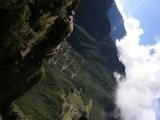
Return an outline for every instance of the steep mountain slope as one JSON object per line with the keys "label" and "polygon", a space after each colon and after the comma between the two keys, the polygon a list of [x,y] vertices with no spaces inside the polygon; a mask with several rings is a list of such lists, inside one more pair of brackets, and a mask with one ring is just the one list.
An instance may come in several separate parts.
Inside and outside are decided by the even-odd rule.
{"label": "steep mountain slope", "polygon": [[110,26],[108,17],[106,13],[106,10],[108,10],[112,4],[113,2],[113,0],[95,0],[81,0],[81,4],[80,4],[78,9],[77,10],[75,15],[76,23],[80,26],[81,26],[85,27],[86,31],[90,34],[98,41],[102,40],[102,39],[110,34],[111,30],[111,26]]}
{"label": "steep mountain slope", "polygon": [[[2,42],[1,40],[0,79],[0,113],[2,116],[3,120],[28,120],[91,120],[108,120],[113,118],[110,115],[113,111],[115,107],[114,102],[114,91],[116,87],[116,82],[112,72],[117,71],[125,76],[125,66],[118,60],[116,46],[109,35],[111,31],[110,23],[106,12],[112,4],[114,0],[81,0],[81,4],[76,12],[75,19],[72,18],[73,10],[78,6],[79,2],[78,0],[71,1],[67,0],[60,1],[60,0],[53,1],[37,0],[31,0],[27,2],[22,2],[17,6],[17,0],[14,1],[3,1],[0,5],[0,12],[2,16],[0,20],[3,24],[0,26]],[[69,38],[66,42],[62,43],[70,34],[72,30],[72,20],[75,21],[74,30]],[[11,23],[7,16],[10,16],[12,21]]]}
{"label": "steep mountain slope", "polygon": [[[110,37],[111,30],[111,26],[106,10],[109,10],[111,6],[116,5],[114,1],[112,0],[98,0],[100,1],[94,0],[81,0],[81,4],[80,4],[78,9],[77,9],[75,17],[76,21],[76,24],[82,27],[94,38],[96,42],[95,44],[98,45],[97,49],[99,49],[100,53],[105,56],[109,58],[112,62],[110,63],[111,65],[111,69],[114,71],[116,71],[122,74],[126,74],[124,72],[124,68],[123,64],[119,62],[117,55],[117,52],[116,47],[112,41]],[[78,48],[82,50],[84,50],[79,47],[81,47],[80,43],[77,43],[80,41],[75,41],[75,38],[72,38],[72,35],[68,40],[71,45],[76,49]],[[87,40],[83,39],[83,44],[90,44]],[[115,13],[119,13],[120,17],[121,16],[118,10],[119,9],[115,9]],[[85,13],[83,12],[81,11],[85,11]],[[92,42],[91,44],[94,45]],[[112,24],[112,21],[111,22]]]}
{"label": "steep mountain slope", "polygon": [[[106,12],[107,6],[106,1],[104,0],[99,0],[97,3],[97,0],[81,0],[81,4],[76,12],[74,30],[69,38],[67,39],[68,43],[63,43],[60,50],[57,55],[50,59],[48,63],[46,63],[45,68],[45,75],[41,81],[26,94],[25,94],[20,98],[16,101],[16,104],[21,111],[19,112],[25,115],[28,119],[35,120],[40,119],[59,120],[57,119],[68,120],[72,119],[75,120],[98,120],[106,120],[110,119],[110,115],[115,107],[113,101],[114,103],[114,91],[116,87],[116,82],[113,75],[113,72],[116,71],[124,75],[125,73],[125,69],[124,65],[120,62],[117,56],[117,50],[115,45],[109,35],[110,31],[110,24]],[[104,23],[104,26],[100,26],[98,21]],[[103,8],[100,13],[99,6],[102,6]],[[101,34],[94,34],[98,31]],[[95,19],[89,16],[95,16]],[[92,14],[89,12],[94,11]],[[83,9],[85,12],[84,14]],[[96,14],[94,13],[99,12]]]}
{"label": "steep mountain slope", "polygon": [[[86,117],[88,116],[86,114],[89,114],[91,120],[96,120],[98,119],[105,120],[110,112],[114,109],[113,98],[113,92],[115,88],[116,83],[113,76],[112,59],[103,55],[99,52],[98,45],[95,40],[95,39],[90,36],[84,29],[76,25],[73,33],[70,39],[74,38],[78,42],[82,42],[78,45],[81,50],[75,51],[71,46],[70,48],[68,43],[64,43],[61,50],[54,58],[50,59],[49,63],[45,65],[46,75],[41,82],[35,86],[29,93],[23,96],[23,97],[16,101],[16,103],[20,108],[25,115],[32,117],[29,119],[45,119],[46,116],[49,119],[58,119],[64,108],[62,110],[62,105],[68,100],[79,113],[78,117],[72,112],[72,118],[76,119],[83,115]],[[70,96],[73,96],[75,90],[78,92],[78,96],[82,96],[81,97],[82,104],[77,107]],[[86,113],[88,111],[82,106],[86,106],[91,102],[89,101],[94,101],[90,112]],[[107,48],[117,50],[110,38],[106,39],[111,42]],[[69,104],[67,109],[64,113],[71,109]],[[84,44],[83,39],[89,41]],[[76,96],[74,96],[77,102],[79,101]],[[91,40],[92,44],[88,44]],[[61,116],[63,118],[65,114]],[[30,110],[32,107],[33,111]]]}
{"label": "steep mountain slope", "polygon": [[3,1],[0,1],[0,62],[0,113],[4,120],[12,119],[16,119],[17,115],[14,111],[14,107],[12,104],[15,100],[31,89],[41,78],[44,74],[43,64],[53,55],[56,54],[56,50],[59,44],[67,38],[70,34],[72,30],[72,11],[79,5],[79,0],[58,0],[54,1],[50,0],[49,1],[43,0],[31,0],[23,1],[15,0],[9,1],[11,0],[7,0]]}
{"label": "steep mountain slope", "polygon": [[117,6],[115,2],[115,0],[109,10],[108,12],[107,10],[109,20],[111,24],[111,33],[110,35],[113,40],[116,41],[116,39],[119,39],[124,38],[122,37],[126,35],[126,31],[124,25],[124,21],[122,17],[122,16],[118,10]]}

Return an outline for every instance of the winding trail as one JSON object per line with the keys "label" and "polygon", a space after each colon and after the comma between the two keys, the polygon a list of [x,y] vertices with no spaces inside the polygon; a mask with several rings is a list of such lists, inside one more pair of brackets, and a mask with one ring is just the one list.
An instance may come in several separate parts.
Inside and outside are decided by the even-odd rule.
{"label": "winding trail", "polygon": [[58,62],[59,58],[57,58],[57,60],[53,63],[56,64]]}

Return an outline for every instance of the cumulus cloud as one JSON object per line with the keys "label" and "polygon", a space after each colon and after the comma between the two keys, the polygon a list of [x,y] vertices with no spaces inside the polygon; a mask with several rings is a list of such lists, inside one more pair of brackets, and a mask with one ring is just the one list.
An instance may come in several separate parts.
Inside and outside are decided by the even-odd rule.
{"label": "cumulus cloud", "polygon": [[[121,13],[124,19],[124,23],[127,34],[120,41],[118,40],[116,41],[116,45],[119,51],[120,57],[120,59],[124,64],[126,68],[126,80],[119,80],[120,76],[118,73],[114,73],[114,74],[117,79],[118,83],[118,87],[116,93],[116,99],[115,103],[120,110],[121,112],[121,116],[122,120],[156,120],[160,116],[158,115],[157,114],[160,109],[159,103],[157,102],[159,97],[160,97],[160,47],[160,42],[159,35],[157,38],[156,36],[157,42],[155,45],[149,45],[145,46],[139,44],[140,39],[139,37],[142,33],[143,35],[143,31],[140,27],[140,22],[132,17],[128,18],[127,19],[123,11],[123,5],[119,2],[121,1],[117,0],[116,1],[117,6]],[[150,54],[152,50],[153,54]]]}

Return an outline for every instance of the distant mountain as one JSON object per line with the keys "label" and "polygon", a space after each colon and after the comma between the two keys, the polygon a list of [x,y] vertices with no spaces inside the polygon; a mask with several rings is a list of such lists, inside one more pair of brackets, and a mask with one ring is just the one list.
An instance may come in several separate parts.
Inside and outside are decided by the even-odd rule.
{"label": "distant mountain", "polygon": [[111,28],[108,17],[105,11],[108,10],[111,6],[113,2],[113,0],[81,0],[81,4],[80,4],[78,9],[76,11],[75,17],[76,21],[76,25],[77,23],[80,27],[81,26],[85,27],[86,31],[94,37],[98,41],[102,41],[103,38],[109,36],[110,32],[111,32]]}
{"label": "distant mountain", "polygon": [[[117,71],[122,74],[124,74],[124,71],[122,70],[121,69],[123,65],[118,64],[116,65],[117,60],[119,64],[119,61],[117,55],[117,51],[116,47],[114,43],[112,43],[112,39],[110,37],[110,33],[112,33],[111,26],[112,21],[110,20],[109,20],[106,10],[110,10],[110,6],[111,8],[113,5],[117,8],[116,3],[112,0],[98,0],[100,1],[94,0],[81,0],[81,3],[76,11],[75,17],[76,21],[75,23],[79,26],[83,27],[87,32],[91,36],[96,40],[96,44],[99,44],[98,48],[103,55],[107,57],[110,57],[111,61],[113,61],[111,69],[113,69],[113,71]],[[74,48],[76,44],[76,48],[74,49],[77,49],[81,47],[81,45],[82,44],[78,43],[78,40],[72,39],[72,34],[71,36],[68,40],[69,42]],[[119,17],[120,15],[122,19],[123,21],[123,19],[120,13],[117,9],[115,9],[115,13],[118,13]],[[84,41],[85,44],[89,44],[89,41]],[[84,50],[86,49],[81,49],[81,51]],[[113,45],[114,49],[112,49],[112,47]],[[111,47],[110,49],[107,47]],[[116,18],[119,19],[119,18],[120,17]],[[73,33],[74,35],[74,32]],[[73,42],[70,42],[71,41]]]}
{"label": "distant mountain", "polygon": [[126,35],[126,31],[124,25],[124,21],[122,16],[118,9],[116,4],[115,1],[114,1],[109,10],[108,12],[107,10],[109,20],[111,25],[111,31],[110,35],[114,42],[115,41],[117,40],[115,39],[119,39],[124,38],[122,37]]}

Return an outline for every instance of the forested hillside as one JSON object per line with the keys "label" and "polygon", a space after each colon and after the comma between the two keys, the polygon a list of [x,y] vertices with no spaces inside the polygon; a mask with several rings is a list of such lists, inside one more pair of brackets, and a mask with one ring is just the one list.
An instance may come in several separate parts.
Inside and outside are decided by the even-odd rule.
{"label": "forested hillside", "polygon": [[[1,36],[0,78],[0,113],[3,119],[4,120],[75,120],[113,120],[112,113],[115,107],[114,102],[114,91],[116,88],[116,82],[112,72],[116,71],[125,76],[125,67],[119,60],[117,56],[117,49],[113,41],[110,36],[111,26],[106,12],[112,4],[114,0],[81,0],[81,4],[79,5],[79,0],[58,0],[54,1],[36,0],[25,1],[21,2],[15,0],[11,1],[3,1],[0,5],[0,21],[4,24],[0,24]],[[75,15],[73,18],[74,10],[79,6],[79,8],[75,11]]]}
{"label": "forested hillside", "polygon": [[73,23],[72,18],[73,11],[78,7],[79,0],[58,0],[54,1],[50,0],[27,0],[23,1],[15,0],[5,0],[0,2],[0,50],[0,108],[0,112],[4,120],[12,119],[16,119],[17,114],[13,111],[15,106],[12,103],[18,98],[28,91],[43,77],[45,72],[43,66],[48,60],[52,55],[56,54],[56,49],[58,45],[62,42],[69,36],[71,31],[72,31],[72,27]]}

